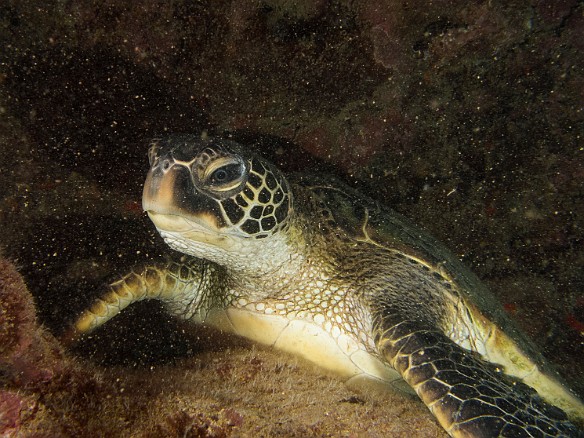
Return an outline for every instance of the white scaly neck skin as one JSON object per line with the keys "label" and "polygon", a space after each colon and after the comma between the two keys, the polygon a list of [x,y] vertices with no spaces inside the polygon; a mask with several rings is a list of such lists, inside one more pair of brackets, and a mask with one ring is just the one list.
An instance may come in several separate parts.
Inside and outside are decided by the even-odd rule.
{"label": "white scaly neck skin", "polygon": [[[269,283],[280,284],[286,279],[293,279],[299,274],[306,258],[302,248],[303,240],[294,226],[285,231],[281,231],[262,239],[223,236],[219,242],[212,239],[199,239],[184,231],[169,231],[158,228],[159,232],[169,246],[180,252],[214,262],[226,268],[237,283],[250,285],[253,289],[253,283],[264,286]],[[267,291],[257,290],[258,294],[265,294]]]}

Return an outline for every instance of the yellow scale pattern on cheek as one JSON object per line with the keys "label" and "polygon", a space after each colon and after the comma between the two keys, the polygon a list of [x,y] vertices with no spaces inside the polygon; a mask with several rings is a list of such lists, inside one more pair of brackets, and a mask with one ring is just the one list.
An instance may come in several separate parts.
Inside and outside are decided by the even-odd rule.
{"label": "yellow scale pattern on cheek", "polygon": [[271,171],[266,169],[264,165],[254,162],[249,175],[249,179],[240,193],[236,195],[229,201],[242,210],[243,216],[234,225],[246,234],[255,235],[267,235],[277,230],[286,218],[289,210],[289,191],[285,181],[281,178],[277,178]]}

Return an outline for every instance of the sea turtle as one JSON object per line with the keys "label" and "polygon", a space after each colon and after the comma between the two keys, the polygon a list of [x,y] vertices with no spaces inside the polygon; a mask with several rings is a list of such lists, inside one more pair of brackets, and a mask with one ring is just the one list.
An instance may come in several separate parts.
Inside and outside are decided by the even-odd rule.
{"label": "sea turtle", "polygon": [[112,284],[104,296],[78,318],[69,336],[75,337],[96,329],[133,302],[145,299],[160,299],[172,314],[190,321],[205,323],[298,355],[336,372],[352,383],[366,379],[384,381],[398,388],[415,392],[451,436],[581,436],[576,424],[584,419],[584,404],[564,386],[529,341],[515,327],[480,281],[440,244],[399,215],[331,177],[304,175],[286,177],[272,164],[234,141],[202,135],[175,134],[153,140],[149,150],[150,167],[143,192],[143,207],[167,244],[184,255],[181,262],[145,267]]}

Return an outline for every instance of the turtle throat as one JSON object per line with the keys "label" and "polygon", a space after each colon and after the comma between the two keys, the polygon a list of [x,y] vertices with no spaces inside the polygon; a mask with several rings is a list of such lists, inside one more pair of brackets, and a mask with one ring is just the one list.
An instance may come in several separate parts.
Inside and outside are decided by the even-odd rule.
{"label": "turtle throat", "polygon": [[230,234],[215,227],[214,222],[208,218],[195,218],[178,215],[158,213],[153,211],[148,211],[148,215],[167,244],[172,248],[182,253],[212,261],[223,266],[233,273],[242,274],[248,278],[292,278],[300,269],[304,257],[298,250],[297,246],[290,243],[286,232],[278,232],[261,239]]}

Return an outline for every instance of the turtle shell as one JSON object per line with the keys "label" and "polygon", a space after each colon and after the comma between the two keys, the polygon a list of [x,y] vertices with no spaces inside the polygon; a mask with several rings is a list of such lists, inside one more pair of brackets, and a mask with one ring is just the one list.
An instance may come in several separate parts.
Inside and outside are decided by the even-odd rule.
{"label": "turtle shell", "polygon": [[294,176],[292,181],[308,190],[318,202],[324,204],[332,216],[334,225],[342,230],[345,235],[356,241],[371,241],[375,244],[399,252],[424,264],[451,282],[458,294],[462,297],[474,314],[474,320],[483,322],[483,330],[489,330],[489,326],[510,338],[523,356],[528,357],[543,373],[551,375],[554,379],[559,380],[558,374],[542,356],[532,342],[517,327],[507,315],[499,302],[488,289],[454,254],[422,228],[415,225],[407,218],[332,177],[324,176]]}
{"label": "turtle shell", "polygon": [[[544,358],[529,338],[524,335],[507,315],[498,301],[481,281],[451,252],[428,233],[401,215],[332,177],[320,176],[294,176],[291,182],[309,196],[310,200],[295,202],[301,214],[307,217],[322,217],[322,209],[327,211],[328,230],[355,242],[366,242],[401,254],[425,266],[442,280],[446,280],[450,287],[444,290],[443,309],[448,315],[442,316],[452,324],[472,325],[473,349],[482,356],[483,360],[492,364],[496,370],[502,369],[505,374],[522,381],[536,390],[548,403],[560,407],[572,418],[584,423],[584,405],[563,381],[557,372]],[[468,318],[464,322],[457,317],[458,309],[453,303],[462,301]],[[433,309],[425,309],[429,314]],[[450,339],[457,344],[457,339]]]}

